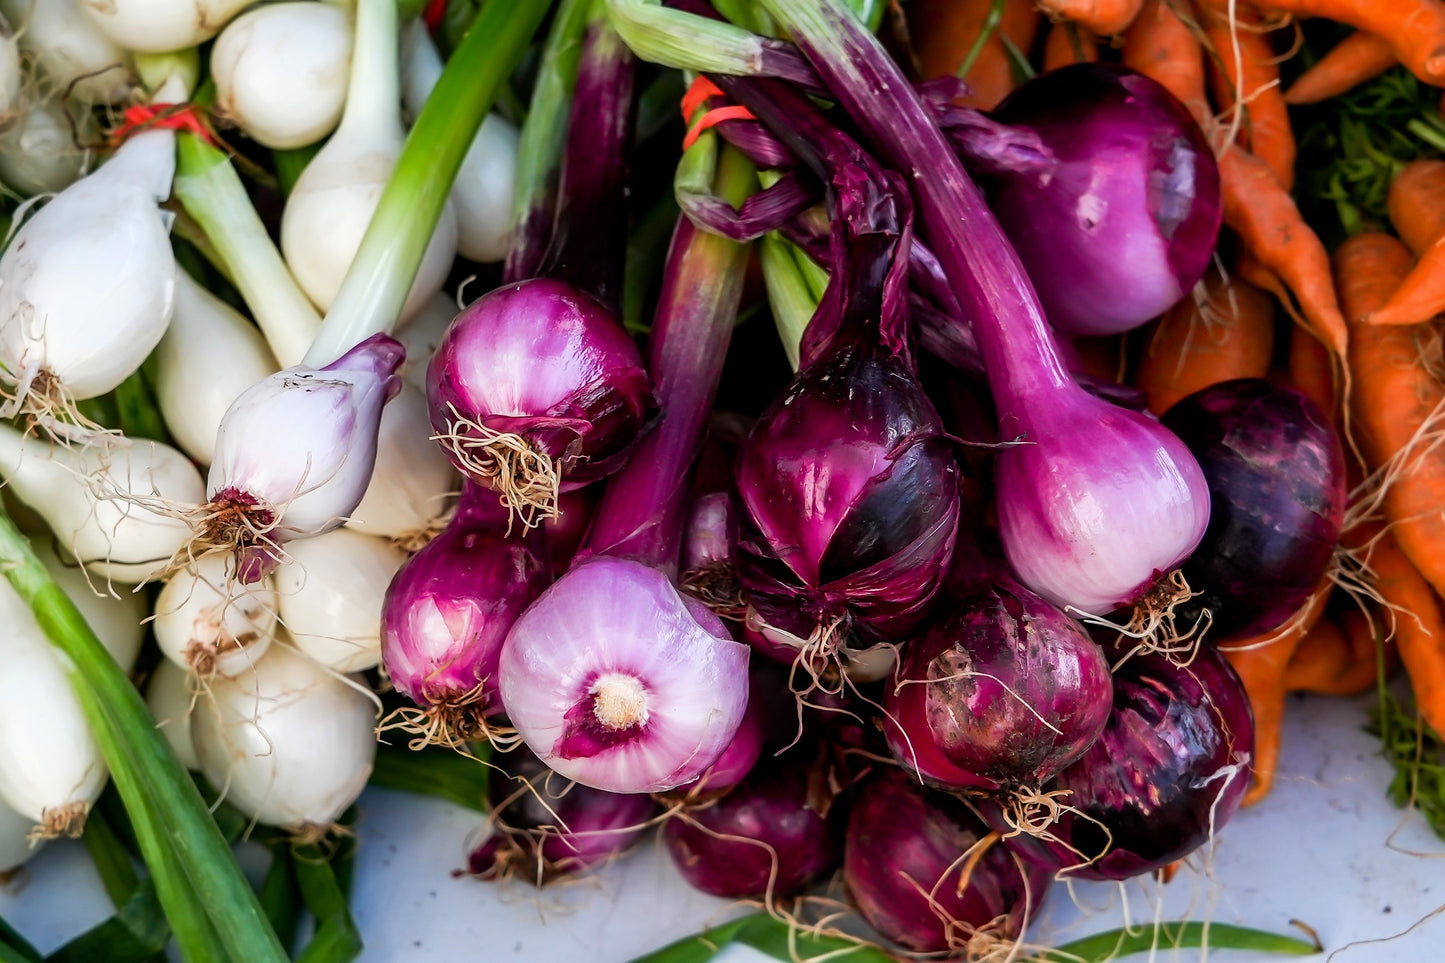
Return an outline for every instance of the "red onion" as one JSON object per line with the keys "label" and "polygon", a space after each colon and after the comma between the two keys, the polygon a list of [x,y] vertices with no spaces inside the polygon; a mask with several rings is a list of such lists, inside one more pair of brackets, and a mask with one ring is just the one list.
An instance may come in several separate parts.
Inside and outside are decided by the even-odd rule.
{"label": "red onion", "polygon": [[383,605],[381,640],[383,664],[396,689],[424,709],[424,718],[412,726],[431,741],[452,745],[485,737],[489,732],[485,719],[501,710],[496,680],[502,646],[513,624],[551,579],[541,533],[508,530],[508,513],[491,492],[467,482],[454,515],[447,527],[400,568],[390,584]]}
{"label": "red onion", "polygon": [[615,317],[591,296],[563,282],[540,278],[499,287],[462,310],[446,333],[429,364],[427,386],[433,425],[453,463],[469,478],[497,489],[505,500],[528,523],[555,513],[558,490],[587,484],[616,470],[656,405],[637,348]]}
{"label": "red onion", "polygon": [[865,919],[884,936],[915,952],[956,952],[981,949],[979,943],[1015,939],[1044,896],[1049,879],[1047,871],[1020,858],[963,803],[951,796],[923,789],[895,770],[867,784],[854,802],[845,835],[844,876],[848,890]]}
{"label": "red onion", "polygon": [[906,768],[917,769],[927,782],[945,788],[1038,787],[1083,753],[1101,734],[1113,703],[1109,665],[1101,649],[1077,623],[1020,586],[1003,584],[965,599],[932,620],[927,630],[908,644],[883,704],[886,713],[899,722],[884,726],[891,750]]}
{"label": "red onion", "polygon": [[1214,648],[1205,645],[1187,667],[1157,653],[1138,654],[1126,659],[1114,674],[1114,707],[1102,736],[1046,790],[1064,790],[1058,801],[1065,807],[1048,830],[1053,839],[1030,836],[1017,837],[1032,858],[1056,868],[1069,867],[1070,877],[1116,881],[1156,870],[1195,851],[1221,829],[1237,809],[1250,779],[1248,765],[1253,749],[1253,723],[1248,699],[1234,670]]}
{"label": "red onion", "polygon": [[1208,638],[1216,642],[1265,634],[1285,622],[1317,587],[1332,562],[1343,524],[1346,496],[1344,445],[1322,410],[1302,393],[1259,379],[1238,379],[1211,386],[1176,403],[1163,417],[1163,423],[1181,438],[1198,460],[1209,486],[1212,501],[1210,527],[1182,570],[1191,588],[1201,594],[1183,605],[1180,614],[1187,619],[1207,608],[1212,615]]}
{"label": "red onion", "polygon": [[810,769],[795,757],[764,764],[720,800],[669,819],[664,830],[664,841],[675,866],[692,887],[715,896],[735,899],[758,898],[772,899],[791,895],[836,866],[840,853],[838,834],[828,817],[833,798],[821,781],[810,778]]}
{"label": "red onion", "polygon": [[1187,109],[1162,84],[1124,67],[1097,63],[1080,63],[1045,73],[1020,86],[992,112],[993,120],[1037,134],[1054,161],[1041,170],[997,172],[989,204],[1026,268],[1051,324],[1074,335],[1107,335],[1135,328],[1173,306],[1199,281],[1213,254],[1223,211],[1214,152]]}
{"label": "red onion", "polygon": [[482,879],[521,878],[540,886],[566,876],[575,875],[628,850],[648,826],[656,808],[649,796],[609,793],[573,783],[550,770],[523,746],[498,758],[489,779],[490,825],[493,833],[469,853],[468,872]]}

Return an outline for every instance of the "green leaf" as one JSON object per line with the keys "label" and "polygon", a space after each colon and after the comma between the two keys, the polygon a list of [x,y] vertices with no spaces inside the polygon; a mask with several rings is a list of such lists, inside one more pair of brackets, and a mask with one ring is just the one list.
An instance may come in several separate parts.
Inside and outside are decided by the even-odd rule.
{"label": "green leaf", "polygon": [[680,940],[652,953],[634,959],[631,963],[705,963],[715,958],[724,947],[736,943],[745,945],[789,963],[806,963],[811,959],[822,957],[846,963],[893,963],[892,957],[875,947],[839,938],[815,936],[767,914],[760,913],[747,916]]}
{"label": "green leaf", "polygon": [[[431,748],[415,751],[399,745],[381,745],[379,749],[369,783],[374,786],[438,797],[479,812],[486,812],[488,768],[482,763],[446,748]],[[486,747],[478,747],[481,752],[480,758],[486,759]]]}
{"label": "green leaf", "polygon": [[[314,936],[297,958],[298,963],[344,963],[359,955],[363,947],[360,933],[350,912],[344,887],[330,861],[340,853],[326,854],[318,845],[298,846],[293,852],[293,866],[304,903],[316,919],[317,928]],[[348,840],[342,840],[341,845],[352,850]]]}
{"label": "green leaf", "polygon": [[272,855],[272,860],[257,895],[261,906],[283,946],[289,948],[294,945],[302,907],[301,892],[296,878],[290,845],[279,839],[269,845]]}
{"label": "green leaf", "polygon": [[1270,932],[1226,924],[1189,921],[1164,923],[1109,931],[1080,939],[1038,954],[1036,959],[1061,963],[1100,963],[1129,955],[1158,949],[1197,948],[1207,947],[1211,950],[1233,949],[1295,956],[1312,955],[1323,951],[1318,944]]}

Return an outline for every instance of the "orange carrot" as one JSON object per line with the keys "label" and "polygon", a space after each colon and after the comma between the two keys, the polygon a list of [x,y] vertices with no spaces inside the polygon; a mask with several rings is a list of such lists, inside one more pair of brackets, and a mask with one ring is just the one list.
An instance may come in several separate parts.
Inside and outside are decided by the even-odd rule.
{"label": "orange carrot", "polygon": [[1376,35],[1389,42],[1399,60],[1422,80],[1437,85],[1445,83],[1445,5],[1436,0],[1259,0],[1260,7],[1285,13],[1334,20]]}
{"label": "orange carrot", "polygon": [[1219,649],[1238,673],[1248,695],[1254,718],[1255,732],[1252,782],[1243,799],[1243,805],[1251,805],[1261,800],[1271,789],[1278,763],[1282,732],[1282,722],[1287,692],[1285,681],[1288,666],[1299,644],[1319,621],[1333,585],[1327,580],[1311,596],[1285,626],[1259,637],[1220,645]]}
{"label": "orange carrot", "polygon": [[1094,34],[1071,23],[1065,22],[1052,25],[1046,38],[1045,45],[1043,66],[1046,71],[1080,62],[1094,62],[1098,60],[1098,42]]}
{"label": "orange carrot", "polygon": [[1443,237],[1423,253],[1414,267],[1386,303],[1363,319],[1366,324],[1374,326],[1400,326],[1415,325],[1429,320],[1445,310],[1445,237]]}
{"label": "orange carrot", "polygon": [[1296,146],[1288,112],[1279,84],[1279,70],[1274,51],[1266,35],[1251,27],[1216,22],[1205,28],[1205,34],[1214,49],[1212,63],[1220,75],[1220,83],[1216,85],[1216,99],[1221,106],[1243,105],[1244,114],[1241,142],[1256,156],[1267,163],[1286,193],[1293,187]]}
{"label": "orange carrot", "polygon": [[1335,45],[1313,66],[1304,72],[1284,94],[1285,103],[1291,105],[1313,104],[1342,94],[1382,73],[1399,62],[1389,41],[1367,31],[1357,31]]}
{"label": "orange carrot", "polygon": [[1260,263],[1279,277],[1289,289],[1313,332],[1341,358],[1346,354],[1348,335],[1331,280],[1329,258],[1320,240],[1303,220],[1291,196],[1282,188],[1268,164],[1236,145],[1231,145],[1218,157],[1224,205],[1224,219]]}
{"label": "orange carrot", "polygon": [[1358,440],[1372,470],[1387,466],[1382,504],[1395,542],[1436,590],[1445,592],[1445,559],[1438,547],[1445,543],[1445,445],[1434,443],[1430,432],[1445,411],[1445,388],[1429,369],[1440,353],[1439,333],[1428,327],[1374,327],[1353,322],[1383,301],[1409,270],[1409,251],[1396,238],[1379,234],[1362,234],[1349,239],[1334,253],[1341,300],[1351,321],[1350,367],[1356,384],[1350,401]]}
{"label": "orange carrot", "polygon": [[1195,113],[1197,119],[1209,112],[1204,83],[1202,49],[1196,37],[1163,0],[1148,0],[1125,35],[1122,51],[1122,64],[1150,77],[1160,83]]}
{"label": "orange carrot", "polygon": [[1354,659],[1350,641],[1343,629],[1336,622],[1326,619],[1319,622],[1299,643],[1285,671],[1284,684],[1287,691],[1307,691],[1325,694],[1335,694],[1339,679],[1349,671]]}
{"label": "orange carrot", "polygon": [[1445,232],[1445,161],[1430,159],[1419,159],[1406,164],[1393,180],[1388,193],[1388,211],[1391,224],[1404,242],[1417,257],[1429,249]]}
{"label": "orange carrot", "polygon": [[1310,332],[1297,325],[1290,329],[1289,384],[1311,399],[1334,421],[1338,399],[1332,357],[1327,347]]}
{"label": "orange carrot", "polygon": [[[983,30],[992,6],[992,0],[914,0],[907,5],[909,31],[924,79],[957,74]],[[1001,21],[996,31],[985,41],[965,76],[971,92],[961,103],[984,109],[995,107],[1015,86],[1013,64],[1002,38],[1006,37],[1019,50],[1027,53],[1032,46],[1039,27],[1040,17],[1031,0],[1006,0]]]}
{"label": "orange carrot", "polygon": [[1125,31],[1139,12],[1144,0],[1039,0],[1039,6],[1042,11],[1056,21],[1065,20],[1071,21],[1099,36],[1110,36]]}
{"label": "orange carrot", "polygon": [[1183,397],[1216,383],[1242,377],[1264,377],[1268,372],[1273,350],[1274,300],[1258,289],[1236,278],[1225,282],[1217,272],[1210,272],[1203,282],[1203,304],[1199,300],[1199,290],[1166,313],[1156,323],[1135,373],[1134,384],[1148,396],[1150,410],[1159,415]]}

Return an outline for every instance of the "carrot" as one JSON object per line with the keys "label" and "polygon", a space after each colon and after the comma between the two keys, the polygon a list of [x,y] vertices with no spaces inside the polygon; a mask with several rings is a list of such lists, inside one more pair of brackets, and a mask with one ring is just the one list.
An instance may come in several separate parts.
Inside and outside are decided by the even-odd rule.
{"label": "carrot", "polygon": [[1326,619],[1321,621],[1305,635],[1295,650],[1285,671],[1284,686],[1287,691],[1306,691],[1324,694],[1335,694],[1338,681],[1350,668],[1354,660],[1350,640],[1337,622]]}
{"label": "carrot", "polygon": [[[1315,233],[1305,224],[1288,192],[1282,189],[1269,166],[1237,145],[1229,145],[1218,158],[1225,220],[1263,266],[1279,276],[1297,300],[1304,315],[1317,334],[1342,358],[1346,352],[1347,334],[1330,279],[1329,258]],[[1197,37],[1162,0],[1154,0],[1136,19],[1124,41],[1123,63],[1160,82],[1191,110],[1207,132],[1215,127],[1204,91],[1202,48]]]}
{"label": "carrot", "polygon": [[1224,206],[1224,219],[1263,266],[1278,276],[1292,293],[1312,331],[1342,359],[1346,354],[1348,335],[1331,280],[1329,257],[1318,237],[1303,220],[1291,196],[1282,188],[1268,164],[1236,145],[1231,145],[1218,157]]}
{"label": "carrot", "polygon": [[1311,596],[1285,626],[1259,637],[1220,645],[1219,649],[1238,674],[1246,690],[1254,717],[1254,754],[1252,762],[1253,778],[1242,805],[1252,805],[1266,796],[1271,789],[1278,763],[1282,734],[1282,722],[1287,692],[1285,681],[1288,665],[1301,642],[1320,620],[1333,584],[1327,580]]}
{"label": "carrot", "polygon": [[1160,415],[1183,397],[1208,386],[1236,378],[1266,376],[1273,352],[1273,298],[1239,279],[1224,280],[1217,272],[1210,272],[1202,283],[1203,303],[1199,302],[1200,289],[1166,313],[1155,325],[1135,374],[1134,384],[1148,396],[1150,410]]}
{"label": "carrot", "polygon": [[1332,360],[1329,350],[1318,338],[1300,326],[1293,326],[1290,332],[1289,371],[1289,384],[1315,402],[1333,422],[1338,400]]}
{"label": "carrot", "polygon": [[1039,8],[1055,21],[1067,20],[1075,23],[1095,34],[1102,36],[1109,36],[1123,32],[1139,13],[1144,0],[1039,0]]}
{"label": "carrot", "polygon": [[1423,81],[1437,85],[1445,83],[1445,5],[1436,0],[1260,0],[1259,6],[1284,13],[1335,20],[1376,35],[1389,42],[1399,60]]}
{"label": "carrot", "polygon": [[1223,106],[1242,105],[1245,112],[1242,143],[1255,155],[1267,163],[1285,192],[1293,187],[1296,146],[1287,108],[1279,85],[1279,70],[1274,50],[1267,37],[1252,26],[1216,22],[1205,28],[1206,37],[1214,49],[1213,63],[1221,78],[1216,87],[1216,101]]}
{"label": "carrot", "polygon": [[1313,66],[1304,72],[1284,94],[1284,103],[1297,106],[1316,103],[1342,94],[1382,73],[1399,62],[1389,41],[1369,32],[1357,31],[1335,45]]}
{"label": "carrot", "polygon": [[1043,67],[1045,71],[1051,70],[1081,62],[1095,62],[1099,59],[1098,42],[1094,34],[1071,23],[1055,23],[1050,29],[1045,42]]}
{"label": "carrot", "polygon": [[1390,222],[1399,236],[1417,257],[1430,248],[1445,232],[1445,161],[1430,159],[1419,159],[1406,164],[1391,182],[1387,202]]}
{"label": "carrot", "polygon": [[1125,35],[1122,51],[1122,64],[1150,77],[1168,89],[1199,118],[1209,111],[1204,85],[1202,49],[1196,37],[1163,0],[1148,0]]}
{"label": "carrot", "polygon": [[[906,5],[910,34],[924,79],[957,74],[985,28],[994,0],[915,0]],[[1019,50],[1028,53],[1038,32],[1040,17],[1030,0],[1006,0],[999,25],[983,44],[963,78],[970,87],[970,94],[959,102],[986,110],[995,107],[1015,86],[1013,62],[1002,38],[1006,38]]]}
{"label": "carrot", "polygon": [[1436,590],[1445,592],[1445,558],[1438,547],[1445,543],[1445,445],[1434,443],[1432,430],[1445,409],[1445,388],[1428,368],[1439,352],[1439,333],[1428,327],[1374,327],[1353,322],[1385,300],[1409,269],[1409,251],[1395,238],[1379,234],[1361,234],[1343,243],[1334,255],[1342,302],[1351,321],[1350,367],[1356,382],[1350,402],[1359,441],[1372,470],[1385,467],[1383,506],[1395,542]]}

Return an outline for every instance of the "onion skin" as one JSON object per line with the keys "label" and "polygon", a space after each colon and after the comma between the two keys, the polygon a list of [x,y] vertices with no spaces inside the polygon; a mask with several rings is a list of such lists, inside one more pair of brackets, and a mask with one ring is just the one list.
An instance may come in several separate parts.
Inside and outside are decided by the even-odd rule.
{"label": "onion skin", "polygon": [[1216,643],[1263,634],[1283,624],[1317,587],[1332,562],[1343,525],[1346,500],[1345,448],[1319,406],[1300,392],[1259,379],[1237,379],[1212,386],[1179,401],[1161,419],[1190,448],[1206,477],[1211,495],[1211,521],[1203,540],[1182,569],[1187,582],[1199,595],[1178,610],[1184,624],[1191,624],[1207,607],[1213,615],[1207,638]]}
{"label": "onion skin", "polygon": [[844,877],[851,897],[866,920],[887,938],[917,952],[960,951],[976,929],[1002,918],[1002,925],[989,931],[1000,938],[1015,938],[1021,932],[1026,915],[1035,913],[1049,883],[1046,869],[1018,858],[1007,843],[995,840],[972,868],[966,885],[959,889],[967,851],[990,833],[987,826],[960,800],[919,787],[900,772],[892,771],[865,786],[853,804],[845,836]]}
{"label": "onion skin", "polygon": [[[965,600],[931,622],[926,632],[908,644],[883,706],[891,716],[924,723],[907,728],[912,738],[902,745],[898,725],[884,724],[890,747],[907,768],[912,768],[909,752],[921,753],[916,762],[922,767],[935,751],[943,760],[942,773],[952,766],[977,779],[956,786],[965,789],[982,782],[991,790],[1013,785],[1039,786],[1053,777],[1066,765],[1079,757],[1100,735],[1112,708],[1112,681],[1104,652],[1077,623],[1022,587],[1001,585]],[[947,788],[946,781],[923,773],[926,781]],[[918,743],[932,742],[932,750]]]}
{"label": "onion skin", "polygon": [[[656,407],[639,351],[618,321],[596,299],[563,282],[540,278],[499,287],[473,302],[455,318],[429,364],[427,383],[433,426],[439,433],[474,434],[453,424],[452,409],[489,432],[519,434],[536,449],[560,464],[563,488],[575,488],[614,472]],[[450,452],[458,469],[468,474],[468,466]]]}
{"label": "onion skin", "polygon": [[1044,171],[1006,172],[996,179],[990,205],[1025,266],[1052,325],[1077,335],[1111,335],[1137,327],[1172,306],[1202,277],[1213,253],[1222,218],[1221,189],[1213,151],[1188,110],[1159,83],[1124,67],[1083,62],[1048,72],[1021,86],[994,111],[992,119],[1037,133],[1055,162]]}
{"label": "onion skin", "polygon": [[[832,795],[820,786],[813,786],[809,768],[795,757],[762,766],[718,802],[668,820],[663,838],[675,866],[690,886],[717,897],[737,899],[789,896],[832,869],[841,857],[841,839],[827,816]],[[826,798],[816,799],[819,790]]]}
{"label": "onion skin", "polygon": [[1247,697],[1235,672],[1214,648],[1204,645],[1186,668],[1155,652],[1130,656],[1114,673],[1114,710],[1101,737],[1046,790],[1070,790],[1061,801],[1069,807],[1049,830],[1075,850],[1031,836],[1017,837],[1031,858],[1053,868],[1067,868],[1070,878],[1118,881],[1156,870],[1192,853],[1223,827],[1238,808],[1249,781],[1248,762],[1253,754],[1253,720]]}

